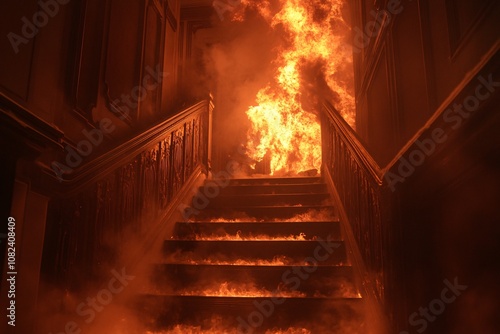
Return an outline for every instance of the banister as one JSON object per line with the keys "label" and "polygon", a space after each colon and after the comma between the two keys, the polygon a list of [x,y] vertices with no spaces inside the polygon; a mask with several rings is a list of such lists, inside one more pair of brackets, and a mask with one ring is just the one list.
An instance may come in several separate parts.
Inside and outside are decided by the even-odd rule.
{"label": "banister", "polygon": [[330,103],[325,101],[322,109],[323,171],[325,180],[329,186],[330,191],[340,207],[338,211],[342,213],[342,219],[345,223],[346,234],[358,248],[353,253],[353,260],[358,264],[358,268],[364,268],[360,274],[361,277],[370,278],[362,285],[371,286],[369,290],[374,291],[373,295],[380,305],[384,305],[386,301],[385,287],[392,284],[391,277],[387,275],[392,269],[389,264],[384,261],[386,252],[392,248],[390,239],[386,237],[390,230],[390,204],[388,200],[383,171],[366,149],[361,140],[354,131]]}
{"label": "banister", "polygon": [[384,180],[383,179],[384,172],[362,143],[356,132],[351,128],[335,108],[327,101],[325,101],[323,106],[326,115],[330,121],[335,127],[338,132],[343,138],[346,145],[348,145],[349,149],[353,154],[353,158],[357,161],[360,167],[364,168],[378,185],[382,185]]}
{"label": "banister", "polygon": [[204,100],[136,135],[81,166],[59,183],[55,180],[54,171],[46,170],[45,179],[39,182],[47,185],[43,193],[50,197],[44,254],[44,266],[42,271],[52,280],[72,281],[71,272],[80,271],[90,276],[99,270],[100,266],[94,266],[96,262],[112,264],[116,259],[109,255],[109,249],[100,241],[98,236],[112,235],[117,248],[133,239],[138,245],[138,252],[148,248],[159,235],[163,236],[169,227],[169,218],[180,216],[179,205],[190,193],[191,188],[199,182],[210,158],[209,142],[210,135],[211,113],[214,107],[211,100]]}
{"label": "banister", "polygon": [[[83,187],[88,184],[96,181],[104,175],[108,174],[115,170],[127,162],[133,159],[139,154],[168,136],[180,126],[206,112],[213,110],[213,105],[211,101],[207,100],[202,100],[171,117],[157,124],[127,140],[108,151],[85,163],[79,168],[75,169],[72,173],[65,174],[58,181],[60,185],[60,192],[65,194],[78,192]],[[52,179],[57,179],[54,172],[49,166],[43,166],[43,172]]]}

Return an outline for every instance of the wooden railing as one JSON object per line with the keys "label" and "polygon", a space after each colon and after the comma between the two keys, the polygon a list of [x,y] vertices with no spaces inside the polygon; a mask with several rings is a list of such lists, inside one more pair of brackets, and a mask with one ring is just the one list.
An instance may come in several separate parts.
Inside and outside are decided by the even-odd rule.
{"label": "wooden railing", "polygon": [[389,235],[391,231],[389,225],[389,195],[384,183],[382,170],[371,156],[352,129],[330,103],[325,102],[322,114],[322,133],[323,173],[332,180],[340,200],[343,205],[353,235],[360,251],[366,272],[374,286],[376,297],[383,306],[385,302],[385,288],[390,281],[389,254],[391,247],[388,243],[391,239]]}
{"label": "wooden railing", "polygon": [[207,168],[210,158],[210,129],[213,104],[209,99],[198,103],[116,147],[86,164],[64,179],[60,186],[60,192],[65,197],[56,197],[51,200],[47,219],[46,236],[43,260],[43,272],[53,281],[70,282],[76,270],[88,279],[97,273],[105,266],[117,260],[116,245],[121,243],[125,245],[130,242],[131,236],[139,238],[156,230],[167,210],[184,185]]}

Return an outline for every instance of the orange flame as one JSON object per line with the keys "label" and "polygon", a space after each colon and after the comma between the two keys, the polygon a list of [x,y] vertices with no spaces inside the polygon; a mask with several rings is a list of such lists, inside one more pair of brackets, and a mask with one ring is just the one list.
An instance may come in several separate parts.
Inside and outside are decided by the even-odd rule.
{"label": "orange flame", "polygon": [[[319,63],[326,84],[336,97],[333,103],[350,125],[354,127],[354,114],[355,106],[352,90],[352,50],[345,47],[345,34],[349,29],[341,16],[344,0],[321,1],[317,0],[279,0],[281,8],[276,15],[271,14],[269,1],[256,1],[244,0],[243,4],[257,10],[264,19],[275,29],[279,27],[287,34],[287,45],[283,46],[275,62],[277,69],[273,81],[257,93],[255,106],[250,106],[246,113],[252,124],[248,133],[247,154],[256,161],[262,161],[266,154],[270,155],[271,175],[284,174],[292,174],[311,169],[321,170],[321,129],[317,115],[312,112],[304,110],[304,99],[308,99],[303,82],[309,80],[303,75],[306,67]],[[236,15],[236,20],[241,20],[241,16]],[[315,91],[315,95],[324,94]]]}
{"label": "orange flame", "polygon": [[241,231],[238,231],[235,235],[231,234],[217,235],[196,235],[194,239],[196,240],[211,241],[220,241],[224,240],[239,241],[297,241],[316,240],[316,237],[309,238],[303,233],[296,235],[293,234],[288,236],[271,236],[263,234],[253,235],[247,235],[249,236],[242,235]]}
{"label": "orange flame", "polygon": [[[178,325],[173,328],[167,331],[155,332],[147,331],[146,334],[240,334],[242,331],[234,329],[229,329],[222,327],[215,326],[209,329],[203,328],[200,326]],[[290,328],[286,330],[269,330],[264,333],[266,334],[309,334],[313,333],[309,330],[304,328]]]}
{"label": "orange flame", "polygon": [[244,266],[283,266],[295,264],[298,262],[286,256],[276,256],[272,259],[228,259],[213,257],[201,259],[194,259],[191,253],[184,253],[176,252],[169,255],[167,259],[167,263],[185,264],[198,265],[221,265]]}
{"label": "orange flame", "polygon": [[277,290],[272,292],[265,289],[261,289],[252,284],[246,284],[240,283],[236,284],[228,282],[224,282],[212,287],[202,289],[182,290],[178,293],[181,295],[188,296],[199,296],[222,297],[306,297],[305,293],[297,291],[285,291]]}
{"label": "orange flame", "polygon": [[[338,219],[332,211],[328,209],[312,209],[302,214],[298,214],[290,218],[261,219],[250,217],[244,213],[241,213],[241,217],[235,218],[230,218],[230,219],[222,217],[213,218],[208,221],[212,222],[222,222],[226,223],[249,222],[262,222],[266,221],[279,222],[318,222],[322,221],[327,222],[332,221]],[[192,221],[197,221],[195,220],[189,220]]]}

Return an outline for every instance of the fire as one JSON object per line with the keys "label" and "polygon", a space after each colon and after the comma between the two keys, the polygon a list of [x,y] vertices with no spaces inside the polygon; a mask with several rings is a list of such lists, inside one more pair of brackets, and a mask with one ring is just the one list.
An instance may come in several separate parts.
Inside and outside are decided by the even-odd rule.
{"label": "fire", "polygon": [[295,260],[286,256],[277,256],[272,259],[232,259],[216,258],[212,257],[199,259],[199,258],[194,259],[193,254],[189,253],[185,253],[175,252],[168,257],[167,262],[170,263],[180,264],[201,265],[221,265],[244,266],[281,266],[294,265],[298,263]]}
{"label": "fire", "polygon": [[241,231],[239,231],[234,235],[230,234],[220,235],[196,235],[194,239],[196,240],[211,241],[220,241],[224,240],[239,241],[297,241],[316,240],[316,237],[309,238],[303,233],[296,235],[293,234],[288,236],[271,236],[263,234],[257,235],[252,235],[246,236],[241,234]]}
{"label": "fire", "polygon": [[[212,222],[227,223],[250,222],[256,222],[254,223],[263,222],[316,222],[328,222],[337,219],[334,213],[329,209],[312,209],[302,214],[298,214],[290,218],[259,219],[257,219],[254,217],[248,217],[246,214],[242,213],[240,218],[229,218],[219,217],[213,218],[208,221]],[[192,221],[197,221],[195,220],[189,220]]]}
{"label": "fire", "polygon": [[[295,259],[287,256],[281,255],[276,256],[272,259],[235,259],[225,258],[221,256],[213,256],[209,258],[204,258],[194,257],[194,253],[190,252],[182,252],[176,251],[168,256],[166,259],[166,263],[173,264],[200,265],[219,265],[242,266],[299,266],[306,267],[311,265],[307,261]],[[350,262],[340,262],[334,266],[341,266],[350,265]]]}
{"label": "fire", "polygon": [[[147,331],[146,334],[240,334],[242,330],[231,329],[227,329],[215,326],[209,329],[203,328],[200,326],[178,325],[173,328],[167,331],[155,332]],[[266,334],[311,334],[312,332],[305,328],[290,328],[285,330],[269,330],[264,333]]]}
{"label": "fire", "polygon": [[[350,125],[354,127],[354,116],[355,104],[352,91],[352,48],[346,48],[345,39],[349,29],[341,14],[345,0],[278,0],[281,8],[278,13],[272,16],[269,1],[257,1],[244,0],[243,4],[257,10],[273,29],[282,29],[287,36],[286,45],[282,46],[275,62],[277,67],[274,79],[258,92],[256,98],[256,105],[249,107],[246,113],[252,124],[248,133],[247,154],[256,161],[262,161],[267,154],[270,158],[271,175],[292,174],[311,169],[321,170],[321,130],[316,110],[306,106],[327,94],[331,95],[335,106]],[[322,79],[323,86],[328,86],[329,92],[318,92],[317,81]],[[322,73],[306,74],[314,69]],[[237,16],[236,20],[241,20],[241,15]]]}
{"label": "fire", "polygon": [[277,290],[272,292],[265,289],[260,289],[252,284],[246,284],[238,283],[236,284],[228,282],[224,282],[212,287],[206,288],[201,288],[189,290],[183,290],[179,291],[179,295],[190,296],[224,297],[282,297],[286,298],[295,297],[306,297],[306,294],[298,291],[285,291]]}

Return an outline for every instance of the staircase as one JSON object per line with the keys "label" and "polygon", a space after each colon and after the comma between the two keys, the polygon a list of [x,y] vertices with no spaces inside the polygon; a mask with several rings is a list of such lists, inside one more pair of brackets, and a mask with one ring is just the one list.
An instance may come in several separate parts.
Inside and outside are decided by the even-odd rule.
{"label": "staircase", "polygon": [[220,194],[211,200],[209,205],[190,222],[177,222],[172,239],[164,241],[162,261],[154,266],[151,291],[142,295],[139,302],[140,315],[152,333],[326,333],[367,333],[363,313],[363,300],[358,291],[341,232],[341,227],[330,200],[325,183],[318,177],[299,177],[295,178],[252,178],[231,180],[229,186],[220,189]]}

